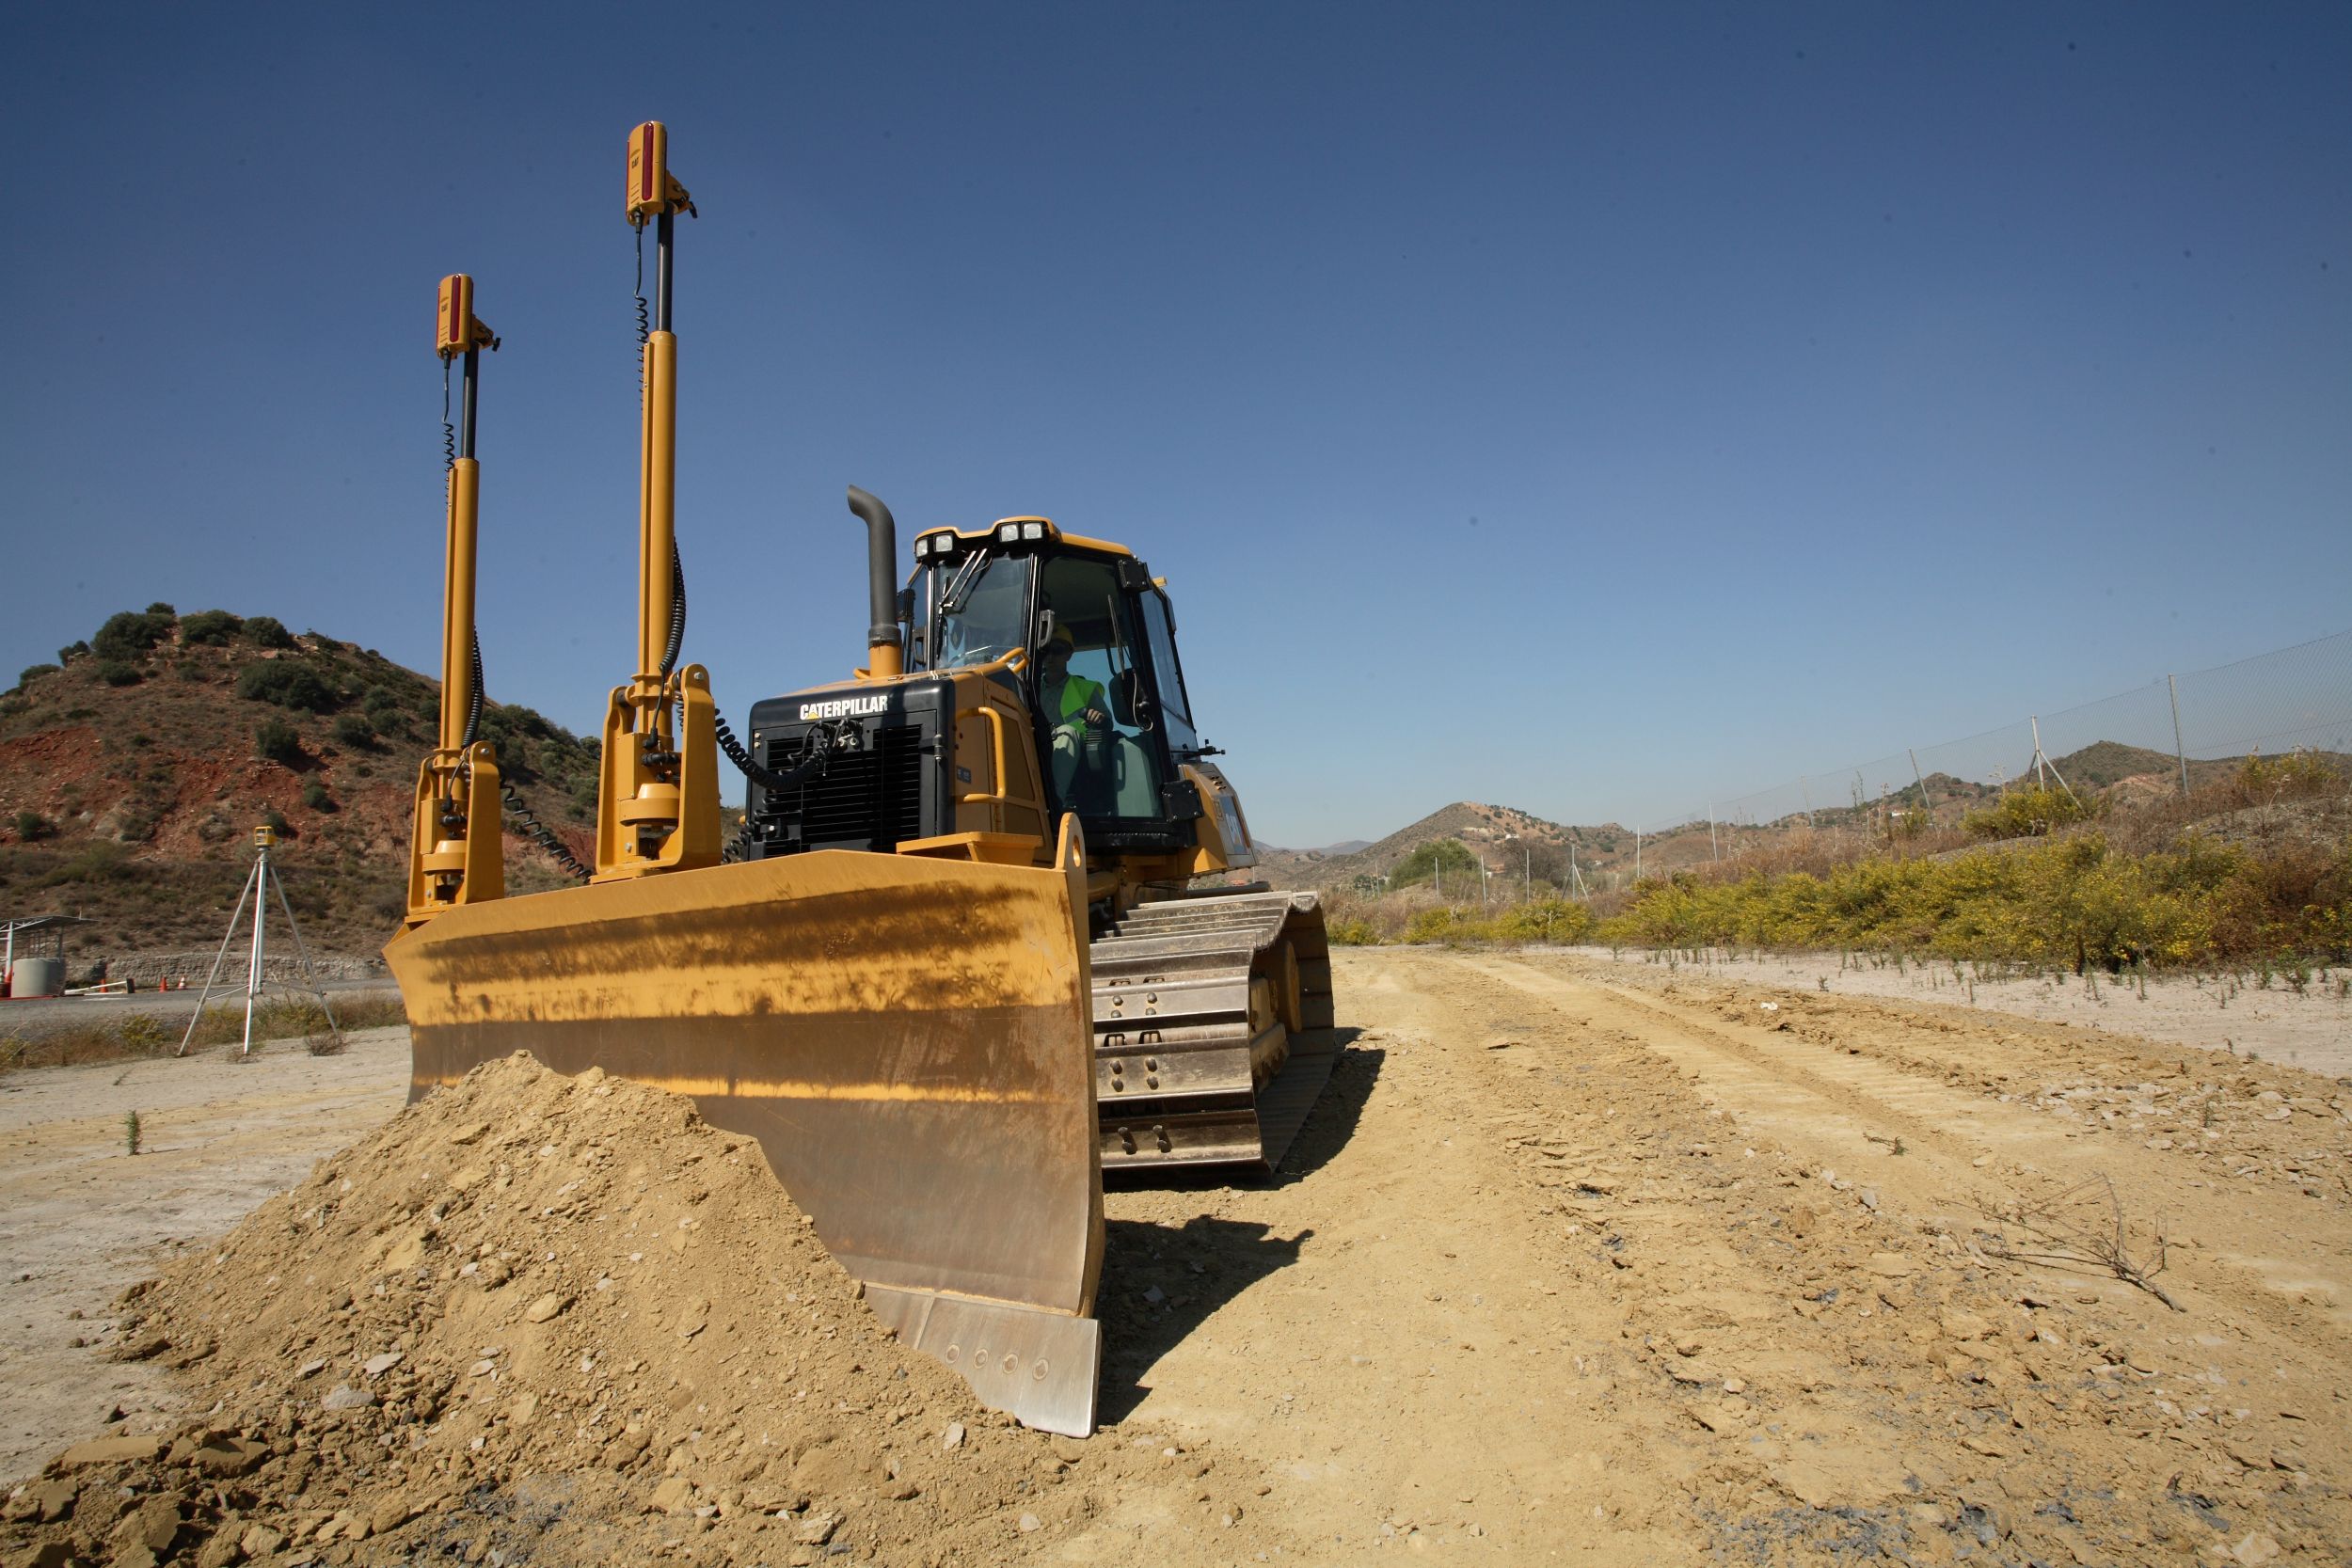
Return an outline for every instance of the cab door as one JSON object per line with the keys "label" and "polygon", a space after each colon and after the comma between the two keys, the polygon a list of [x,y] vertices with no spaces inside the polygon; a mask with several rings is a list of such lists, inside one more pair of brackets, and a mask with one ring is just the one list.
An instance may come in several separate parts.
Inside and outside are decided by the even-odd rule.
{"label": "cab door", "polygon": [[[1089,843],[1108,848],[1164,848],[1175,831],[1168,813],[1166,785],[1176,776],[1166,730],[1165,705],[1147,630],[1149,612],[1140,617],[1136,583],[1141,564],[1126,558],[1099,558],[1073,554],[1048,559],[1041,573],[1039,606],[1052,616],[1049,639],[1068,634],[1072,643],[1065,674],[1055,682],[1041,670],[1037,696],[1041,749],[1048,757],[1057,809],[1077,811],[1085,824]],[[1144,575],[1144,595],[1157,599]],[[1089,721],[1088,713],[1101,713],[1102,722]]]}

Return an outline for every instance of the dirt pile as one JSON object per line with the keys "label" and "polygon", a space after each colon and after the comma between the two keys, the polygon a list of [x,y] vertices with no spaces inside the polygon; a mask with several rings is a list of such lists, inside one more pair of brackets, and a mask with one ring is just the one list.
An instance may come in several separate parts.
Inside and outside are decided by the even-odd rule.
{"label": "dirt pile", "polygon": [[673,1552],[705,1560],[979,1560],[1090,1509],[1054,1488],[1075,1463],[1106,1469],[1123,1455],[1025,1431],[977,1405],[960,1377],[892,1339],[774,1180],[755,1145],[702,1124],[687,1100],[595,1072],[567,1080],[519,1055],[485,1066],[320,1165],[306,1182],[258,1210],[221,1244],[131,1293],[118,1355],[185,1367],[218,1402],[182,1431],[105,1439],[67,1450],[9,1501],[4,1541],[40,1562],[90,1561],[573,1561]]}

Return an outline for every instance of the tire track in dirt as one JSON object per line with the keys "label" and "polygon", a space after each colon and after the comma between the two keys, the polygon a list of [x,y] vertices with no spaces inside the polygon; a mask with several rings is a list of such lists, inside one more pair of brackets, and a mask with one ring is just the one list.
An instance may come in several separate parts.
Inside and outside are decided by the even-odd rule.
{"label": "tire track in dirt", "polygon": [[[2332,1324],[2217,1266],[2181,1314],[2114,1280],[1996,1266],[1971,1253],[1935,1212],[1948,1199],[1931,1172],[1882,1152],[1871,1173],[1905,1166],[1874,1211],[1823,1191],[1807,1139],[1740,1138],[1730,1068],[1759,1078],[1782,1106],[1810,1098],[1836,1148],[1853,1148],[1851,1106],[1886,1123],[1845,1051],[1794,1084],[1772,1069],[1778,1055],[1814,1061],[1777,1030],[1751,1055],[1722,1026],[1636,997],[1597,996],[1509,960],[1453,954],[1411,963],[1441,984],[1447,965],[1465,972],[1456,1031],[1505,1014],[1524,1044],[1565,1040],[1589,1070],[1581,1085],[1628,1105],[1651,1130],[1594,1140],[1589,1117],[1567,1115],[1536,1150],[1570,1171],[1571,1208],[1607,1226],[1629,1328],[1666,1373],[1661,1401],[1724,1443],[1693,1492],[1693,1505],[1720,1519],[1716,1544],[1768,1560],[1875,1549],[1902,1560],[1939,1561],[1961,1546],[2004,1560],[2143,1561],[2215,1548],[2335,1562],[2344,1556],[2345,1346]],[[2041,1149],[2065,1144],[2024,1109],[1991,1101],[1988,1132],[2032,1132]],[[1849,1521],[1850,1534],[1803,1528],[1781,1503],[1793,1497]],[[2282,1203],[2283,1235],[2308,1245],[2332,1215]],[[1905,1088],[1910,1114],[1932,1116],[1941,1086]],[[1724,1504],[1744,1481],[1754,1486],[1745,1513]],[[1793,1316],[1756,1316],[1756,1302],[1795,1308]],[[1994,1174],[1966,1161],[1957,1173],[1989,1182]],[[1944,1174],[1971,1144],[1954,1135]]]}
{"label": "tire track in dirt", "polygon": [[[2114,1142],[2090,1147],[2050,1117],[1793,1033],[1725,1022],[1676,1000],[1635,994],[1605,982],[1564,976],[1512,959],[1483,959],[1477,967],[1507,985],[1591,1011],[1595,1019],[1632,1032],[1677,1065],[1700,1071],[1741,1118],[1835,1165],[1849,1180],[1900,1196],[1907,1207],[1963,1227],[2017,1199],[2021,1191],[2111,1177],[2141,1215],[2161,1214],[2175,1242],[2171,1275],[2261,1317],[2282,1334],[2303,1333],[2316,1313],[2340,1335],[2352,1327],[2352,1261],[2343,1249],[2309,1245],[2309,1200],[2265,1191],[2190,1186],[2172,1163]],[[1903,1159],[1888,1158],[1894,1151],[1885,1129],[1901,1129]],[[2288,1248],[2257,1244],[2275,1239],[2296,1243]]]}

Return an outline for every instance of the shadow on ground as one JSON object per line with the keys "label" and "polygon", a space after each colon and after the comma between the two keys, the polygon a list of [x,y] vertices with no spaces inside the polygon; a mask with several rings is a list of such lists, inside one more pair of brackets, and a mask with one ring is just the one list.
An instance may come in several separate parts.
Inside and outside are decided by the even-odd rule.
{"label": "shadow on ground", "polygon": [[1310,1227],[1290,1237],[1275,1236],[1267,1225],[1198,1215],[1178,1228],[1145,1221],[1107,1221],[1104,1282],[1096,1306],[1105,1348],[1099,1397],[1099,1419],[1107,1424],[1124,1419],[1150,1390],[1137,1380],[1148,1369],[1228,1302],[1295,1259],[1314,1231]]}
{"label": "shadow on ground", "polygon": [[[1137,1380],[1159,1359],[1214,1314],[1256,1283],[1295,1261],[1314,1232],[1311,1227],[1287,1237],[1275,1235],[1267,1225],[1201,1213],[1176,1225],[1141,1220],[1107,1220],[1103,1283],[1096,1306],[1105,1348],[1099,1401],[1101,1421],[1122,1420],[1150,1390]],[[1329,1081],[1279,1171],[1119,1173],[1105,1184],[1117,1191],[1155,1190],[1171,1194],[1278,1187],[1297,1181],[1323,1166],[1350,1141],[1379,1076],[1386,1052],[1342,1048]],[[1360,1031],[1340,1030],[1343,1046]]]}

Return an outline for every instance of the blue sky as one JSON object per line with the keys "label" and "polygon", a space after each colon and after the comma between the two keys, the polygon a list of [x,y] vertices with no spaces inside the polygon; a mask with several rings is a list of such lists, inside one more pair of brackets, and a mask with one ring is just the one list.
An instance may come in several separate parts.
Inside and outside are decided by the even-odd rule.
{"label": "blue sky", "polygon": [[1171,580],[1195,701],[1264,838],[1292,845],[1375,836],[1454,798],[1488,799],[1564,820],[1636,819],[2352,626],[2352,10],[2342,7],[1200,7],[10,8],[18,206],[4,246],[18,349],[0,390],[0,665],[24,665],[150,599],[278,615],[428,667],[438,639],[440,379],[427,327],[437,278],[465,269],[506,345],[485,371],[482,626],[492,691],[586,730],[631,661],[636,447],[630,237],[618,199],[628,127],[660,117],[704,217],[682,225],[680,528],[693,599],[687,657],[709,665],[724,706],[841,675],[863,650],[862,543],[842,487],[876,490],[909,528],[1035,512],[1132,545]]}

